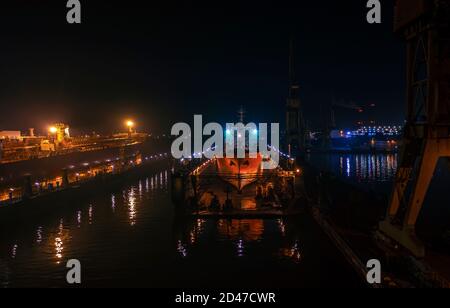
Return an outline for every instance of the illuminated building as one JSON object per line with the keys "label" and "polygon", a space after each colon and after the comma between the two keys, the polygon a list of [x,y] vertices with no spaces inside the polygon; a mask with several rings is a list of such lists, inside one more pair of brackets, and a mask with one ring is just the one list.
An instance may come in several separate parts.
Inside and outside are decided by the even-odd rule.
{"label": "illuminated building", "polygon": [[21,132],[19,131],[0,131],[0,139],[18,140],[20,140],[22,139]]}
{"label": "illuminated building", "polygon": [[343,151],[347,152],[354,151],[385,151],[389,152],[398,150],[398,143],[402,136],[403,132],[403,127],[399,126],[362,126],[354,130],[348,129],[339,129],[331,131],[329,137],[331,142],[330,147],[331,150]]}

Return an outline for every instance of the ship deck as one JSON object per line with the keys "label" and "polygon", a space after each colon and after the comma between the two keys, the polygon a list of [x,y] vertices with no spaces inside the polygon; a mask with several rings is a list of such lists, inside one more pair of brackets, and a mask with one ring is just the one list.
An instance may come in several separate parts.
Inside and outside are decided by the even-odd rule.
{"label": "ship deck", "polygon": [[[304,208],[304,204],[296,198],[292,197],[294,187],[289,187],[288,179],[293,180],[293,173],[284,172],[279,170],[268,170],[253,174],[242,174],[240,178],[245,178],[247,183],[240,191],[235,183],[238,177],[230,172],[219,172],[214,162],[206,165],[199,169],[197,176],[197,206],[184,208],[184,214],[188,216],[200,218],[222,219],[223,218],[245,219],[278,218],[282,217],[300,215]],[[297,191],[297,198],[300,194]]]}

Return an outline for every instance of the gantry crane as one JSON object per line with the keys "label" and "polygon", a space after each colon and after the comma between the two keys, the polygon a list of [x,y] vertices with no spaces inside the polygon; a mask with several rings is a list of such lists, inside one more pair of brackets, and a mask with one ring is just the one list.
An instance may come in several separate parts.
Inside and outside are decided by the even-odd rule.
{"label": "gantry crane", "polygon": [[450,157],[450,0],[398,0],[396,4],[395,21],[395,32],[402,36],[406,40],[407,58],[407,121],[404,132],[404,144],[400,157],[400,162],[386,219],[380,223],[380,230],[389,237],[411,252],[417,257],[425,257],[424,244],[415,236],[415,226],[421,210],[438,161],[442,157]]}

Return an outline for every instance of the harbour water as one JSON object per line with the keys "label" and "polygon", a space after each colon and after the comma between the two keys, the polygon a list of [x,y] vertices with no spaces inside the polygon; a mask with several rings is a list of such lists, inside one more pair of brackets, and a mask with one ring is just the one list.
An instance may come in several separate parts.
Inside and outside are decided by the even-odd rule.
{"label": "harbour water", "polygon": [[365,189],[373,189],[385,194],[389,193],[392,188],[393,182],[398,166],[398,154],[313,154],[307,157],[310,163],[321,170],[330,172],[344,180]]}
{"label": "harbour water", "polygon": [[[331,286],[350,287],[364,285],[326,236],[308,215],[286,219],[248,220],[209,220],[176,218],[170,196],[170,170],[156,171],[115,188],[100,190],[92,196],[55,205],[59,209],[46,217],[31,217],[2,226],[0,234],[0,287],[67,287],[65,265],[69,259],[79,259],[82,265],[82,286],[153,287],[275,287],[304,286],[308,287]],[[324,170],[330,171],[353,184],[388,195],[390,191],[397,166],[397,155],[318,155],[310,157],[310,162]],[[445,202],[433,207],[425,207],[417,227],[429,233],[432,241],[447,230],[449,213]],[[439,180],[432,187],[432,192],[441,191],[448,181],[446,165],[443,161],[437,171]],[[432,229],[426,221],[432,218],[435,222]]]}
{"label": "harbour water", "polygon": [[66,262],[71,259],[78,259],[82,266],[82,286],[97,287],[109,286],[118,287],[212,287],[216,288],[245,287],[316,287],[323,286],[352,287],[364,285],[331,242],[309,216],[279,220],[202,220],[176,219],[169,192],[170,171],[154,172],[118,188],[100,191],[91,197],[56,205],[61,208],[53,214],[45,217],[33,217],[5,226],[0,234],[0,284],[4,287],[66,287]]}
{"label": "harbour water", "polygon": [[[389,200],[398,166],[399,154],[313,154],[308,157],[308,161],[314,166],[322,170],[330,172],[338,177],[342,180],[365,191],[372,191],[378,195],[383,196],[385,200]],[[450,162],[442,158],[438,164],[423,207],[416,226],[417,231],[421,238],[426,241],[427,246],[432,246],[437,249],[444,252],[450,252],[450,205],[450,194],[448,194],[450,179]]]}

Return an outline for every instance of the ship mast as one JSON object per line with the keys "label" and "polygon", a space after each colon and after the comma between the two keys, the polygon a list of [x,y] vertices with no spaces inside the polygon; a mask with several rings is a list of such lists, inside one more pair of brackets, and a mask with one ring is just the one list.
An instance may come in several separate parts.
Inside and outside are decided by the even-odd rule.
{"label": "ship mast", "polygon": [[286,107],[286,149],[292,151],[296,155],[305,150],[305,130],[301,108],[301,103],[299,93],[300,88],[296,80],[295,71],[295,57],[294,42],[293,38],[290,42],[289,55],[289,90]]}
{"label": "ship mast", "polygon": [[239,121],[240,123],[244,123],[245,114],[245,110],[244,110],[243,106],[241,106],[238,112],[239,117]]}

